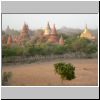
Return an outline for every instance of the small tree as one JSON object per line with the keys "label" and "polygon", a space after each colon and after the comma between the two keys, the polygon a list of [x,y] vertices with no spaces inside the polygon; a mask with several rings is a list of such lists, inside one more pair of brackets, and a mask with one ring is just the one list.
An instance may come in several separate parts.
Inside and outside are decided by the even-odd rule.
{"label": "small tree", "polygon": [[72,64],[68,63],[68,64],[61,62],[62,63],[58,63],[54,64],[55,70],[55,72],[59,74],[61,76],[62,82],[62,84],[64,79],[67,80],[71,80],[75,78],[75,68]]}

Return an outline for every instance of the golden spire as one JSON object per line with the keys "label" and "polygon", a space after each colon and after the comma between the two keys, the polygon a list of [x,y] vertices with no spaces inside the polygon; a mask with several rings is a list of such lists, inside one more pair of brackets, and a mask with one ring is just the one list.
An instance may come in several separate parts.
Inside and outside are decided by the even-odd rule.
{"label": "golden spire", "polygon": [[44,35],[49,35],[51,31],[51,29],[48,21],[46,28],[44,30]]}
{"label": "golden spire", "polygon": [[84,38],[92,40],[96,39],[94,38],[96,37],[92,35],[92,33],[88,30],[87,25],[88,24],[86,24],[85,28],[82,33],[81,32],[80,38]]}
{"label": "golden spire", "polygon": [[88,30],[87,25],[86,23],[86,25],[84,31],[85,34]]}

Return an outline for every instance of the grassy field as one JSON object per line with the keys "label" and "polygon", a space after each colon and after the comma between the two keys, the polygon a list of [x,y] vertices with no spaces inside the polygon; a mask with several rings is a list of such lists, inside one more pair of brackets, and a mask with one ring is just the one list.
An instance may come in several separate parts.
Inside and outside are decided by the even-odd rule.
{"label": "grassy field", "polygon": [[[98,84],[98,60],[96,59],[66,59],[64,60],[56,60],[43,62],[39,62],[28,64],[19,64],[13,65],[15,64],[9,65],[3,65],[2,68],[2,72],[10,72],[8,71],[12,72],[12,77],[9,81],[9,84],[12,86],[97,86]],[[59,75],[54,72],[54,68],[53,64],[58,63],[56,62],[60,62],[62,61],[68,63],[70,62],[71,63],[75,66],[75,70],[76,78],[70,81],[66,80],[65,79],[62,85],[61,80],[61,79]]]}

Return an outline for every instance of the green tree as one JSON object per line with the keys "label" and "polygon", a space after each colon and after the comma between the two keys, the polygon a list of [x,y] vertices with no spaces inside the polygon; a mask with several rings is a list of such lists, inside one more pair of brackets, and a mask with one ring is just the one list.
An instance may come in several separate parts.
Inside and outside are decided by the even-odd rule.
{"label": "green tree", "polygon": [[72,64],[68,63],[68,64],[61,62],[59,63],[54,64],[55,70],[55,72],[59,74],[62,80],[62,84],[63,82],[64,78],[66,80],[71,80],[75,78],[75,68]]}

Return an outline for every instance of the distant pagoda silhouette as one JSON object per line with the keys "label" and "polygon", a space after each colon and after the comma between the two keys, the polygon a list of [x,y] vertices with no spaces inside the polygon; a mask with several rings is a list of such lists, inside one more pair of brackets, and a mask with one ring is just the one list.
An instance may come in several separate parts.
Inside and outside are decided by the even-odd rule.
{"label": "distant pagoda silhouette", "polygon": [[20,43],[18,44],[21,44],[26,41],[30,39],[29,33],[29,29],[27,24],[25,22],[21,30],[20,34],[17,41],[17,36],[16,38],[15,36],[15,42],[18,41]]}
{"label": "distant pagoda silhouette", "polygon": [[29,37],[29,29],[27,24],[25,22],[20,33],[20,38],[25,38]]}

